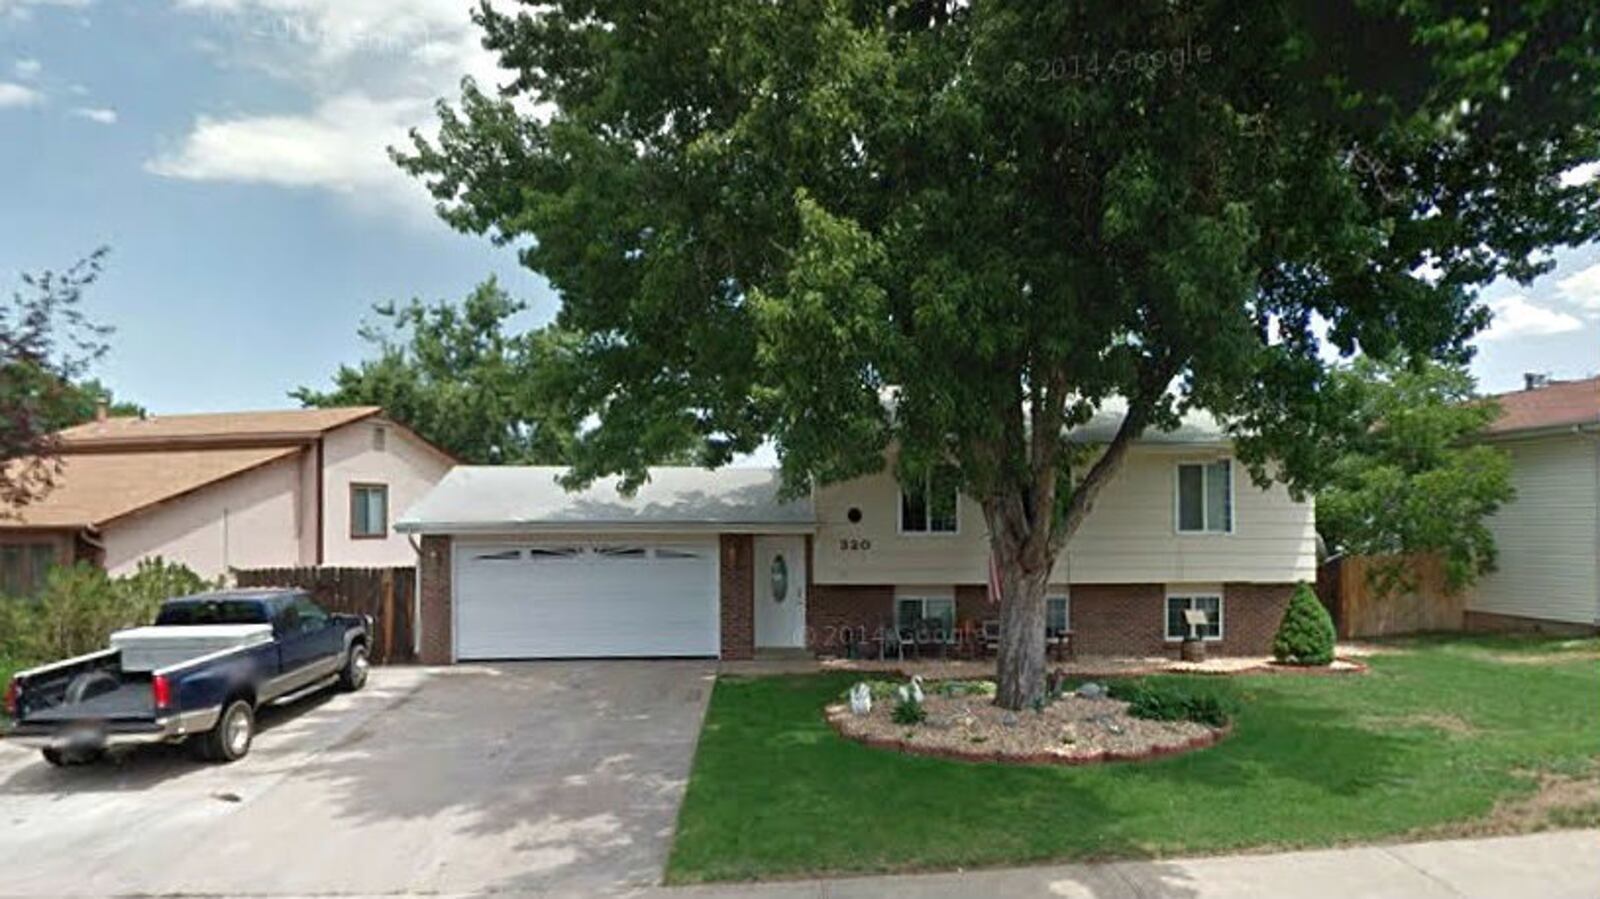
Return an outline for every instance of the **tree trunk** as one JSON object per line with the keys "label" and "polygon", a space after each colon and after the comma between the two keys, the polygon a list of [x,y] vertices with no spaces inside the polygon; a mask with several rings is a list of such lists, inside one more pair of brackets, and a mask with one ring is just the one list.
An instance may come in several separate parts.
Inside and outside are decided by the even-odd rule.
{"label": "tree trunk", "polygon": [[[996,704],[1012,711],[1031,707],[1044,693],[1046,666],[1046,607],[1045,596],[1054,556],[1040,570],[1024,569],[1019,546],[1010,541],[995,541],[999,551],[997,558],[1001,591],[1001,637],[998,651]],[[1024,635],[1019,640],[1013,635]]]}

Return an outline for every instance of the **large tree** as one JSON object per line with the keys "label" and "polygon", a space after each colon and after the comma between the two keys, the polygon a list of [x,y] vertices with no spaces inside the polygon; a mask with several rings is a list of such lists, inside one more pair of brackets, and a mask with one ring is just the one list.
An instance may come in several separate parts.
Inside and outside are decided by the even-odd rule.
{"label": "large tree", "polygon": [[[902,478],[948,463],[984,511],[1003,592],[998,704],[1021,709],[1043,692],[1044,589],[1054,562],[1143,431],[1170,426],[1185,407],[1207,409],[1232,429],[1255,478],[1312,487],[1330,459],[1321,435],[1343,425],[1315,326],[1340,350],[1461,360],[1487,316],[1473,290],[1501,274],[1526,281],[1548,267],[1540,251],[1595,236],[1600,190],[1560,176],[1597,156],[1600,86],[1596,13],[1590,0],[1487,4],[1462,0],[1128,0],[1124,2],[595,0],[476,11],[487,44],[511,75],[492,92],[465,81],[459,105],[440,104],[437,137],[416,136],[397,161],[428,183],[446,220],[460,229],[527,243],[522,258],[559,290],[577,401],[600,421],[576,446],[575,481],[618,470],[638,482],[651,446],[704,439],[713,463],[773,438],[792,489],[878,470],[892,457]],[[1119,397],[1127,410],[1113,438],[1088,459],[1070,452],[1062,434]]]}
{"label": "large tree", "polygon": [[103,247],[64,270],[21,275],[21,283],[8,302],[0,302],[0,510],[20,508],[40,498],[52,488],[60,466],[54,432],[72,421],[82,404],[86,385],[75,383],[106,350],[110,328],[91,321],[80,308],[84,291],[99,277],[107,250]]}
{"label": "large tree", "polygon": [[[1413,364],[1386,364],[1363,357],[1333,372],[1329,389],[1343,394],[1341,404],[1351,409],[1350,431],[1317,494],[1317,526],[1326,543],[1333,551],[1391,557],[1433,552],[1442,558],[1449,586],[1462,588],[1495,565],[1495,542],[1484,520],[1513,496],[1510,456],[1503,449],[1480,441],[1483,430],[1498,417],[1498,404],[1475,396],[1475,381],[1464,368],[1421,360]],[[1401,587],[1409,580],[1409,569],[1398,557],[1373,569],[1386,587]]]}
{"label": "large tree", "polygon": [[578,420],[548,381],[561,373],[541,363],[560,339],[553,331],[520,331],[513,319],[526,308],[491,279],[476,287],[460,304],[386,303],[374,307],[378,321],[362,325],[359,336],[376,350],[374,356],[354,366],[340,366],[329,392],[301,386],[290,395],[307,406],[381,405],[393,417],[469,464],[536,464],[566,462]]}

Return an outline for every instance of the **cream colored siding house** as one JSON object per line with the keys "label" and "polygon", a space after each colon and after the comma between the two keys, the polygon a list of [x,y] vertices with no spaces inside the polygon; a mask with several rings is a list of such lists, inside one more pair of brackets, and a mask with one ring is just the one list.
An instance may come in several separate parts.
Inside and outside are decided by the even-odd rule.
{"label": "cream colored siding house", "polygon": [[1499,396],[1503,415],[1490,429],[1488,439],[1510,453],[1516,497],[1488,521],[1498,550],[1498,569],[1479,580],[1466,597],[1466,624],[1474,629],[1593,629],[1600,626],[1600,378],[1543,384],[1534,379],[1529,389]]}
{"label": "cream colored siding house", "polygon": [[[832,654],[881,651],[885,637],[925,623],[968,634],[999,614],[988,598],[988,535],[981,508],[940,481],[904,486],[888,471],[783,499],[776,470],[660,468],[634,497],[619,496],[610,481],[570,494],[557,484],[562,469],[459,467],[399,521],[398,529],[421,537],[421,653],[428,662],[515,657],[701,655],[742,658],[762,650]],[[1049,624],[1081,655],[1159,655],[1177,652],[1186,608],[1206,611],[1211,650],[1223,654],[1265,654],[1296,582],[1315,580],[1314,508],[1309,502],[1294,502],[1281,487],[1256,488],[1210,419],[1195,415],[1175,431],[1142,438],[1063,554],[1050,587]],[[1118,422],[1113,411],[1072,434],[1086,443],[1103,443]]]}
{"label": "cream colored siding house", "polygon": [[0,595],[35,591],[48,565],[77,560],[91,561],[118,575],[132,571],[141,560],[157,556],[186,565],[205,577],[224,575],[232,569],[310,565],[357,566],[412,565],[416,557],[412,542],[391,528],[396,516],[425,493],[454,463],[453,459],[371,407],[102,419],[60,433],[62,471],[55,488],[41,499],[0,518]]}

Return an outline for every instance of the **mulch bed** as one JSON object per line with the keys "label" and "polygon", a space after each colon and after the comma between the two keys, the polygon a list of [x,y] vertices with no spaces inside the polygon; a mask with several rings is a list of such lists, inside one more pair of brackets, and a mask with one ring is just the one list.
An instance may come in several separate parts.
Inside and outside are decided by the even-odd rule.
{"label": "mulch bed", "polygon": [[854,715],[847,704],[829,705],[825,711],[830,724],[841,736],[878,748],[958,760],[1035,764],[1088,764],[1113,761],[1137,761],[1211,746],[1230,733],[1232,727],[1216,728],[1190,721],[1158,721],[1136,718],[1127,713],[1128,703],[1107,697],[1091,699],[1069,694],[1038,711],[1009,712],[994,706],[988,695],[946,696],[929,691],[922,705],[928,717],[922,724],[908,726],[892,721],[894,701],[875,701],[868,715]]}

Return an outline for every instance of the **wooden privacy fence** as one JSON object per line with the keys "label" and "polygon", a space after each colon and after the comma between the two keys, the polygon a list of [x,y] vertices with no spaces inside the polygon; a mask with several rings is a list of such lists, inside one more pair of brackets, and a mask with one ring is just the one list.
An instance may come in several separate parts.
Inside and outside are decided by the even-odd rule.
{"label": "wooden privacy fence", "polygon": [[1464,628],[1464,593],[1450,591],[1441,557],[1423,554],[1400,560],[1405,567],[1404,580],[1409,586],[1385,595],[1380,588],[1383,580],[1372,576],[1374,568],[1394,563],[1393,557],[1342,556],[1323,564],[1318,572],[1317,594],[1332,615],[1340,639],[1384,636],[1431,631],[1458,631]]}
{"label": "wooden privacy fence", "polygon": [[416,585],[414,567],[407,566],[383,568],[308,567],[240,569],[233,572],[239,587],[291,587],[307,590],[320,605],[331,611],[369,615],[375,621],[373,645],[370,649],[372,661],[381,664],[416,662],[415,643],[414,600]]}

